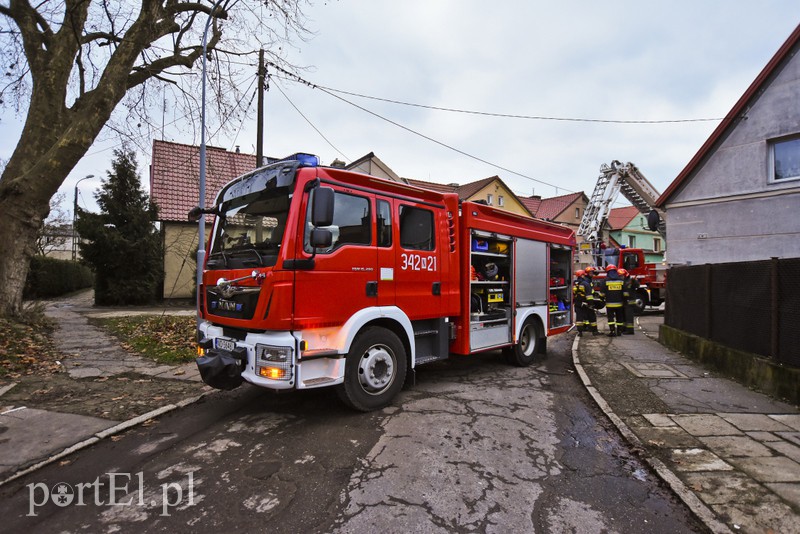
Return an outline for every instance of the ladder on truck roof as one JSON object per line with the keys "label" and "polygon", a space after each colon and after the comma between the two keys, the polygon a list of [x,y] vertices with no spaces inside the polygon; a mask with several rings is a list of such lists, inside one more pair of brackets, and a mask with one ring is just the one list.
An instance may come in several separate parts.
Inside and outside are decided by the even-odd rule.
{"label": "ladder on truck roof", "polygon": [[[601,236],[602,227],[606,222],[613,202],[619,193],[623,194],[627,200],[643,214],[650,215],[658,195],[657,191],[641,173],[634,164],[629,162],[624,164],[614,159],[610,165],[606,164],[601,165],[599,176],[594,190],[587,206],[577,234],[585,238],[589,241],[597,241]],[[661,235],[666,236],[666,222],[659,212],[660,218],[656,229]]]}

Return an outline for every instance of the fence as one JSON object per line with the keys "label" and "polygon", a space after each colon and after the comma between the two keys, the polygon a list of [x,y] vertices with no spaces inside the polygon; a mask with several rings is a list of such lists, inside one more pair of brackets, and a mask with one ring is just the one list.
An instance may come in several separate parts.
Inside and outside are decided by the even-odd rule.
{"label": "fence", "polygon": [[775,259],[761,261],[674,267],[670,269],[668,276],[665,324],[736,349],[772,358],[779,363],[800,367],[800,259]]}

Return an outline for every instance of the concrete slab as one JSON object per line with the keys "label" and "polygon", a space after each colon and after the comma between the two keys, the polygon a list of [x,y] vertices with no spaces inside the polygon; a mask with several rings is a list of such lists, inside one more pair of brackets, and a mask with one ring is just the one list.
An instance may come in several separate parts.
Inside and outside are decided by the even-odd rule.
{"label": "concrete slab", "polygon": [[775,434],[781,438],[794,444],[800,446],[800,432],[776,432]]}
{"label": "concrete slab", "polygon": [[743,503],[756,504],[771,500],[775,503],[776,497],[760,484],[744,474],[736,471],[699,473],[688,473],[684,475],[685,483],[705,502],[710,505],[716,505],[732,503]]}
{"label": "concrete slab", "polygon": [[24,408],[0,415],[0,467],[0,479],[18,469],[45,458],[93,435],[97,432],[113,426],[118,422],[99,418],[27,408]]}
{"label": "concrete slab", "polygon": [[633,428],[634,432],[643,443],[671,449],[688,448],[697,448],[703,445],[698,439],[691,435],[681,428],[676,427],[641,427]]}
{"label": "concrete slab", "polygon": [[643,414],[643,416],[652,426],[657,427],[674,427],[677,425],[672,418],[667,414]]}
{"label": "concrete slab", "polygon": [[746,432],[745,434],[750,437],[760,442],[765,442],[784,441],[781,437],[775,435],[769,432]]}
{"label": "concrete slab", "polygon": [[712,452],[705,449],[695,448],[689,449],[675,449],[671,451],[671,457],[672,461],[676,466],[677,470],[684,472],[715,471],[732,471],[734,468]]}
{"label": "concrete slab", "polygon": [[774,415],[770,415],[769,417],[786,425],[791,427],[797,431],[800,431],[800,414],[778,414]]}
{"label": "concrete slab", "polygon": [[767,442],[766,445],[782,455],[787,457],[800,464],[800,447],[786,441],[780,440],[782,441],[777,441]]}
{"label": "concrete slab", "polygon": [[741,458],[730,458],[727,460],[757,480],[765,483],[788,482],[800,482],[800,463],[794,461],[786,457],[780,456],[773,457]]}
{"label": "concrete slab", "polygon": [[800,484],[796,483],[770,483],[765,485],[771,490],[797,508],[800,508]]}
{"label": "concrete slab", "polygon": [[642,362],[622,362],[622,365],[637,377],[644,378],[675,379],[680,378],[687,379],[687,376],[679,372],[674,368],[664,363]]}
{"label": "concrete slab", "polygon": [[694,436],[714,436],[737,435],[743,434],[742,432],[716,414],[684,414],[680,415],[675,415],[673,418],[678,425]]}
{"label": "concrete slab", "polygon": [[746,436],[706,436],[697,438],[717,455],[724,458],[735,457],[770,457],[774,455],[769,448],[758,442]]}
{"label": "concrete slab", "polygon": [[743,431],[765,431],[769,432],[782,431],[791,431],[791,428],[770,416],[766,414],[730,413],[720,413],[718,415],[738,428]]}

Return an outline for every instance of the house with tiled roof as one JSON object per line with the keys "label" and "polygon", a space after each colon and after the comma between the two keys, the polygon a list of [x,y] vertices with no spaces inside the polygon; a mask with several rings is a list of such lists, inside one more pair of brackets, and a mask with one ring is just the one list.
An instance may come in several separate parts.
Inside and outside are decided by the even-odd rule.
{"label": "house with tiled roof", "polygon": [[444,193],[456,193],[461,201],[485,202],[486,204],[529,217],[533,215],[522,202],[498,176],[494,176],[461,185],[457,183],[442,184],[412,179],[406,179],[407,184]]}
{"label": "house with tiled roof", "polygon": [[[576,192],[549,198],[543,198],[539,196],[523,197],[519,198],[535,217],[567,226],[577,231],[589,200],[584,192]],[[591,265],[593,261],[591,255],[587,252],[576,255],[575,270]],[[578,250],[589,249],[581,246],[584,241],[582,236],[576,236]]]}
{"label": "house with tiled roof", "polygon": [[800,257],[800,220],[796,214],[800,205],[800,53],[800,25],[798,25],[703,145],[657,201],[655,206],[666,210],[670,264],[704,264]]}
{"label": "house with tiled roof", "polygon": [[[199,147],[195,146],[156,140],[153,144],[152,158],[150,168],[150,199],[158,205],[161,236],[164,249],[164,271],[163,294],[164,299],[193,298],[195,293],[196,252],[198,241],[198,225],[187,220],[187,212],[199,203]],[[212,206],[220,188],[234,178],[256,168],[256,155],[233,152],[218,147],[206,147],[206,173],[205,206]]]}
{"label": "house with tiled roof", "polygon": [[611,241],[610,245],[617,247],[638,248],[642,249],[645,256],[645,261],[649,263],[661,263],[664,258],[664,245],[663,238],[660,233],[648,229],[646,217],[634,206],[618,208],[613,208],[609,211],[608,220],[608,234]]}

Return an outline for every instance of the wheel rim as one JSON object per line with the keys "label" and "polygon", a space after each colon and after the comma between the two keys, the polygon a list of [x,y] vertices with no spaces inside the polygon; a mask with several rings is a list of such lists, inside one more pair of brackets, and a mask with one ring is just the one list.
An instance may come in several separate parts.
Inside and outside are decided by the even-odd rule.
{"label": "wheel rim", "polygon": [[359,376],[359,382],[363,390],[369,394],[376,395],[386,390],[393,383],[396,370],[393,352],[388,347],[381,345],[376,345],[367,349],[360,359],[358,370]]}
{"label": "wheel rim", "polygon": [[524,356],[530,356],[533,352],[535,345],[535,340],[532,325],[524,325],[520,338],[519,344],[521,351]]}

